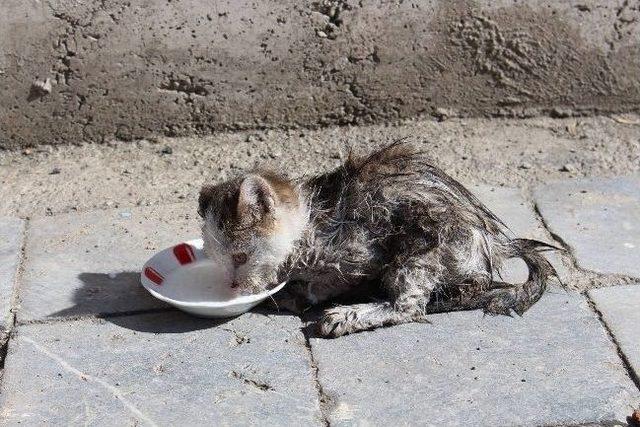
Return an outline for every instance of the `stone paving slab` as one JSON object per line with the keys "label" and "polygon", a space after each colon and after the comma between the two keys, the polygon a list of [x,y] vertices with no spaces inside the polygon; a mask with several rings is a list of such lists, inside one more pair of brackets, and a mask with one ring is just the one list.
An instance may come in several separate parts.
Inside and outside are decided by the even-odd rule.
{"label": "stone paving slab", "polygon": [[24,221],[16,218],[0,217],[0,338],[7,329],[11,319],[11,304],[13,296],[14,283],[19,264],[23,239]]}
{"label": "stone paving slab", "polygon": [[621,177],[612,179],[596,178],[561,181],[540,187],[535,190],[535,199],[542,215],[552,231],[559,236],[573,249],[578,265],[583,268],[604,274],[619,274],[640,277],[640,177]]}
{"label": "stone paving slab", "polygon": [[145,261],[156,251],[181,241],[199,236],[200,232],[196,217],[196,207],[189,204],[179,204],[166,206],[82,213],[35,219],[30,223],[26,253],[25,270],[19,294],[20,307],[17,321],[43,320],[52,317],[76,316],[88,314],[113,314],[166,306],[147,293],[139,284],[139,272]]}
{"label": "stone paving slab", "polygon": [[[469,187],[472,192],[507,225],[516,237],[530,238],[552,243],[547,237],[543,224],[538,219],[533,210],[533,206],[527,202],[520,189],[515,188],[480,185]],[[528,270],[524,262],[518,259],[506,261],[502,276],[506,281],[518,283],[528,280]],[[557,271],[563,282],[568,280],[569,274],[557,253],[549,252],[547,257]]]}
{"label": "stone paving slab", "polygon": [[432,324],[409,324],[352,335],[333,340],[312,339],[311,343],[318,369],[320,385],[332,403],[327,413],[331,425],[550,425],[624,421],[640,398],[640,394],[628,376],[602,325],[580,295],[557,290],[548,294],[521,318],[483,316],[480,312],[451,313],[431,316]]}
{"label": "stone paving slab", "polygon": [[605,322],[612,332],[621,349],[635,373],[636,377],[640,379],[640,286],[636,285],[629,285],[627,286],[618,286],[606,288],[594,289],[589,291],[590,296],[596,305],[597,309],[600,311]]}
{"label": "stone paving slab", "polygon": [[198,319],[176,312],[113,317],[107,320],[84,320],[19,326],[10,344],[1,396],[3,425],[120,425],[320,425],[321,417],[309,352],[300,329],[301,321],[295,316],[270,316],[252,313],[224,322]]}
{"label": "stone paving slab", "polygon": [[471,191],[507,225],[515,235],[520,237],[539,238],[544,237],[544,229],[542,225],[536,217],[531,205],[526,201],[521,190],[517,188],[483,185],[469,186]]}

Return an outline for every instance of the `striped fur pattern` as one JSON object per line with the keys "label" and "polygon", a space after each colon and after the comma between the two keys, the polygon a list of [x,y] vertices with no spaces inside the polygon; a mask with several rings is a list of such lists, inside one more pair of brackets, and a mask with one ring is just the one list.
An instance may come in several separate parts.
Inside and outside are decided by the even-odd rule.
{"label": "striped fur pattern", "polygon": [[[289,232],[290,245],[287,254],[270,263],[261,283],[259,277],[249,290],[256,291],[256,284],[286,280],[290,283],[277,296],[279,305],[295,311],[373,286],[385,296],[384,300],[365,304],[338,306],[326,310],[316,326],[321,336],[334,337],[379,327],[417,321],[426,321],[428,313],[452,310],[481,309],[490,314],[522,314],[540,298],[555,271],[541,252],[554,248],[542,242],[510,237],[506,226],[468,190],[433,164],[425,153],[400,140],[364,157],[351,155],[343,165],[333,171],[283,187],[284,179],[278,179],[278,189],[265,178],[268,187],[261,190],[271,201],[269,206],[256,208],[270,226],[270,232],[278,233],[277,216],[285,212],[296,216],[295,223],[299,225],[294,233]],[[495,276],[506,258],[522,258],[529,268],[529,279],[523,284],[508,284],[497,281]],[[208,186],[201,196],[201,211],[207,224],[219,220],[211,198],[220,196]],[[217,233],[232,242],[231,230],[218,229]],[[244,239],[265,231],[246,229]],[[285,203],[278,194],[285,189],[289,196]],[[231,188],[233,194],[241,185],[241,178]],[[241,216],[238,209],[226,216]],[[219,246],[216,251],[226,251]]]}

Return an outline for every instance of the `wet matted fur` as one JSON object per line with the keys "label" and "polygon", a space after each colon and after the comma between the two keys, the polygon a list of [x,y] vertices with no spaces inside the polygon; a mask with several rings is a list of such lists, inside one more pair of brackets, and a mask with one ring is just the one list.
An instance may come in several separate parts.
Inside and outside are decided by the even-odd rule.
{"label": "wet matted fur", "polygon": [[[467,189],[434,165],[425,153],[402,141],[397,141],[365,157],[350,155],[344,164],[332,171],[312,178],[293,182],[267,171],[259,171],[213,186],[206,186],[201,190],[199,211],[202,218],[206,254],[229,267],[230,280],[240,291],[255,292],[285,280],[289,283],[275,296],[279,306],[295,311],[374,285],[386,298],[382,301],[336,307],[326,310],[317,325],[319,335],[333,337],[383,326],[426,320],[429,313],[450,310],[481,309],[490,314],[522,314],[542,296],[548,281],[557,274],[541,252],[555,248],[539,241],[510,237],[507,227]],[[529,267],[529,279],[523,284],[508,284],[495,280],[494,273],[499,272],[504,259],[520,257]]]}

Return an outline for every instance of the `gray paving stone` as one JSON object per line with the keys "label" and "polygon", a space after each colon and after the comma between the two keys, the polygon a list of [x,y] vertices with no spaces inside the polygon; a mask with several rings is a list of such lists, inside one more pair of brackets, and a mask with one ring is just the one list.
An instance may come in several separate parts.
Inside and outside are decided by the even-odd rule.
{"label": "gray paving stone", "polygon": [[18,269],[23,239],[24,221],[14,218],[0,217],[0,338],[8,327],[11,317],[10,313],[15,277]]}
{"label": "gray paving stone", "polygon": [[542,225],[536,217],[531,205],[526,201],[521,190],[516,188],[482,185],[470,187],[471,191],[497,215],[511,230],[516,235],[520,237],[536,238],[540,238],[544,237],[544,229]]}
{"label": "gray paving stone", "polygon": [[156,251],[181,241],[199,236],[196,208],[185,203],[154,208],[126,209],[66,215],[36,219],[31,222],[27,240],[25,270],[19,294],[20,307],[17,317],[20,322],[58,317],[103,313],[119,313],[164,306],[148,294],[139,284],[139,272],[145,261]]}
{"label": "gray paving stone", "polygon": [[595,303],[597,308],[602,314],[604,320],[612,332],[635,373],[638,378],[640,378],[640,286],[636,285],[630,285],[626,286],[619,286],[590,290],[589,295]]}
{"label": "gray paving stone", "polygon": [[319,404],[309,355],[297,316],[268,316],[250,313],[224,323],[192,318],[177,312],[112,317],[109,321],[85,320],[20,326],[10,345],[1,395],[3,425],[133,425],[317,425],[321,423]]}
{"label": "gray paving stone", "polygon": [[601,180],[597,178],[570,180],[553,183],[536,189],[535,194],[536,202],[545,220],[553,232],[560,236],[573,250],[580,267],[601,273],[612,274],[621,274],[640,277],[640,177],[621,177]]}
{"label": "gray paving stone", "polygon": [[521,318],[485,317],[479,312],[454,313],[432,316],[432,324],[409,324],[348,336],[334,340],[312,339],[312,346],[322,388],[331,401],[328,416],[332,425],[549,425],[623,421],[640,398],[640,394],[626,373],[604,329],[583,298],[576,294],[558,291],[548,294]]}
{"label": "gray paving stone", "polygon": [[[515,236],[540,240],[551,243],[547,237],[543,224],[538,219],[534,212],[531,204],[527,202],[520,189],[480,185],[478,186],[470,186],[471,191],[506,224]],[[523,261],[514,259],[506,262],[502,277],[509,282],[522,282],[528,279],[528,270]],[[549,252],[547,257],[555,268],[563,281],[568,281],[569,275],[558,254]]]}

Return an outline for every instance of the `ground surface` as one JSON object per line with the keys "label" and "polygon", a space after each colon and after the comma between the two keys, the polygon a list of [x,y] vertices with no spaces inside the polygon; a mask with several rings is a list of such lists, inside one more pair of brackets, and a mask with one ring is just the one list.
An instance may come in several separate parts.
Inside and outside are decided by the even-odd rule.
{"label": "ground surface", "polygon": [[484,183],[519,187],[528,190],[534,184],[570,177],[626,175],[640,170],[640,116],[626,115],[609,117],[557,119],[543,118],[519,120],[455,119],[438,122],[432,120],[414,121],[395,126],[334,127],[316,131],[301,130],[222,133],[204,138],[183,138],[95,145],[41,147],[24,151],[0,151],[0,215],[33,217],[77,211],[195,201],[200,187],[205,180],[220,180],[234,173],[260,164],[296,176],[320,172],[337,165],[349,145],[364,151],[404,136],[430,152],[436,163],[455,177],[468,184]]}
{"label": "ground surface", "polygon": [[[452,425],[626,425],[627,418],[640,404],[638,312],[640,297],[640,173],[640,122],[636,116],[581,119],[533,119],[521,121],[456,120],[441,122],[412,122],[396,127],[333,128],[319,131],[224,134],[206,139],[166,140],[127,145],[66,147],[30,152],[1,152],[2,202],[0,209],[0,325],[9,338],[2,350],[3,376],[0,386],[0,418],[2,425],[103,425],[238,424],[257,420],[270,425],[378,425],[401,424]],[[178,312],[151,297],[139,284],[140,266],[157,250],[199,235],[195,203],[197,189],[205,179],[219,179],[254,163],[266,163],[297,176],[322,170],[340,162],[339,148],[349,141],[361,148],[408,135],[429,149],[445,169],[464,182],[520,236],[541,239],[564,247],[567,252],[550,257],[566,286],[556,285],[523,317],[486,317],[477,312],[433,315],[430,324],[405,325],[329,340],[316,338],[303,327],[308,319],[262,309],[225,321],[198,320]],[[527,277],[516,264],[506,274],[509,280]]]}

